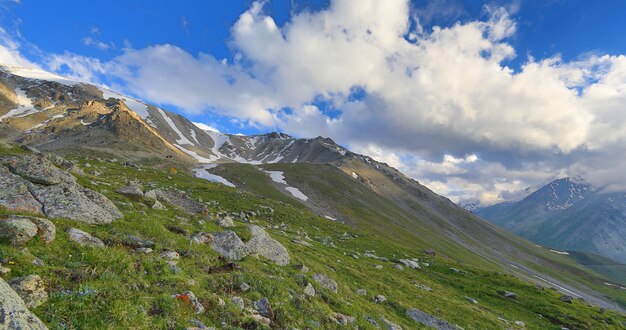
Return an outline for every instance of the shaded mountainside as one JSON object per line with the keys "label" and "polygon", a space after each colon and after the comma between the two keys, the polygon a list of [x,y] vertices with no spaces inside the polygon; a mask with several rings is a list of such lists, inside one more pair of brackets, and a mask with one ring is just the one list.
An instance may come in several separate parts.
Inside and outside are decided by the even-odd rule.
{"label": "shaded mountainside", "polygon": [[538,243],[557,249],[587,251],[608,257],[626,264],[626,195],[620,192],[616,193],[607,193],[595,190],[587,184],[574,182],[569,179],[561,179],[552,182],[520,201],[500,204],[476,210],[475,214],[505,229]]}
{"label": "shaded mountainside", "polygon": [[[610,281],[580,265],[570,258],[550,252],[478,218],[393,168],[363,155],[352,153],[328,138],[298,139],[279,133],[251,136],[232,135],[201,130],[184,117],[106,89],[72,81],[43,72],[5,66],[0,85],[2,96],[0,100],[0,139],[29,145],[41,150],[52,151],[72,156],[101,155],[144,163],[164,160],[182,169],[188,169],[200,163],[213,163],[206,167],[208,176],[222,176],[238,188],[258,198],[279,202],[313,211],[326,221],[333,220],[382,239],[413,250],[432,249],[446,258],[485,271],[502,271],[609,308],[622,309],[626,300],[626,294],[620,289],[604,284]],[[572,204],[571,199],[555,200],[555,207]]]}

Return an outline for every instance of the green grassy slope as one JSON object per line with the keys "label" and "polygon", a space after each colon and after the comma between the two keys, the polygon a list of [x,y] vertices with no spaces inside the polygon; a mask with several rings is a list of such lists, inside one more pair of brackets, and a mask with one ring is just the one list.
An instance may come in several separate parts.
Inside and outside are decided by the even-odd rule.
{"label": "green grassy slope", "polygon": [[[557,281],[577,289],[592,293],[622,306],[626,306],[626,292],[606,285],[607,278],[565,256],[559,255],[502,230],[455,207],[451,207],[449,201],[428,192],[421,193],[426,203],[415,199],[405,191],[394,187],[388,181],[368,175],[376,185],[365,184],[331,165],[309,164],[272,164],[261,166],[265,169],[283,171],[288,183],[301,189],[310,199],[307,204],[321,216],[338,211],[341,219],[355,227],[379,235],[382,239],[390,240],[417,251],[431,248],[453,260],[490,271],[506,270],[544,285],[549,283],[521,270],[526,269],[551,282]],[[236,181],[243,168],[247,167],[245,180],[241,180],[241,184],[252,181],[274,194],[273,186],[279,189],[281,185],[273,184],[266,174],[250,165],[229,164],[218,167],[213,172]],[[263,192],[246,183],[243,187],[262,196]],[[375,192],[385,187],[385,197]],[[365,177],[367,173],[360,168],[358,173]],[[410,206],[403,209],[402,204]]]}
{"label": "green grassy slope", "polygon": [[[279,330],[291,327],[333,329],[339,327],[328,316],[335,311],[356,317],[354,325],[364,330],[373,328],[364,318],[369,315],[381,323],[383,317],[408,329],[420,329],[418,325],[404,314],[407,308],[417,308],[468,329],[522,328],[511,322],[524,321],[527,329],[560,329],[562,325],[572,329],[620,329],[626,321],[626,317],[611,311],[604,311],[578,300],[570,304],[559,301],[560,294],[553,290],[543,289],[505,273],[489,269],[489,262],[474,256],[451,243],[437,242],[426,229],[418,229],[424,237],[412,240],[402,234],[395,239],[391,229],[378,228],[376,223],[366,227],[346,225],[320,217],[299,202],[279,193],[266,176],[258,176],[253,167],[224,166],[217,169],[241,174],[251,192],[195,179],[184,173],[171,174],[163,170],[145,167],[140,170],[114,163],[78,158],[78,162],[87,172],[78,182],[106,195],[119,206],[126,217],[109,225],[93,226],[63,219],[51,219],[57,225],[57,239],[47,246],[35,239],[22,248],[0,244],[0,259],[13,270],[6,279],[36,273],[44,279],[51,296],[49,301],[33,311],[52,329],[183,329],[193,325],[192,320],[198,320],[207,325],[227,329],[247,329],[262,328],[229,302],[231,296],[243,297],[247,307],[263,296],[268,297],[276,315],[271,326]],[[305,264],[310,270],[304,274],[291,266],[280,267],[262,258],[246,257],[235,269],[222,267],[226,264],[206,245],[193,244],[183,235],[170,231],[167,227],[176,226],[191,233],[222,231],[214,223],[200,216],[190,216],[173,208],[162,211],[152,209],[142,202],[132,201],[112,191],[132,178],[163,188],[174,188],[186,191],[194,198],[214,202],[211,211],[248,212],[268,205],[276,211],[272,214],[261,212],[253,220],[264,226],[286,224],[286,229],[268,229],[269,233],[289,250],[293,264]],[[82,229],[108,242],[106,249],[83,248],[68,240],[64,230],[70,227]],[[417,258],[431,265],[420,270],[396,269],[392,263],[364,257],[366,249],[391,260],[402,257]],[[155,252],[151,254],[134,253],[120,243],[127,233],[155,241]],[[207,310],[198,316],[186,305],[170,295],[192,290]],[[373,219],[384,214],[386,201],[367,200],[364,204],[372,206],[350,216]],[[174,272],[158,255],[165,249],[175,249],[181,254],[180,273]],[[333,293],[322,288],[311,278],[314,273],[324,273],[339,283],[339,293]],[[291,241],[299,233],[306,232],[311,238],[310,247]],[[419,253],[421,246],[439,248],[441,253],[435,258]],[[302,296],[305,283],[312,282],[318,294],[314,297]],[[236,222],[235,231],[246,237],[246,223]],[[388,301],[378,304],[371,300],[377,294],[385,295]],[[517,299],[504,298],[500,291],[517,292]],[[43,259],[45,266],[33,266],[34,256]],[[237,287],[244,282],[250,284],[251,290],[243,292]],[[367,289],[367,297],[356,294],[358,288]],[[0,154],[14,153],[15,149],[1,149]],[[476,299],[478,304],[467,302],[466,295]],[[415,284],[431,287],[431,292],[422,289]],[[219,305],[219,299],[226,301],[225,307]],[[400,210],[392,216],[404,216]],[[323,242],[334,241],[334,247]],[[333,194],[332,198],[348,198]]]}

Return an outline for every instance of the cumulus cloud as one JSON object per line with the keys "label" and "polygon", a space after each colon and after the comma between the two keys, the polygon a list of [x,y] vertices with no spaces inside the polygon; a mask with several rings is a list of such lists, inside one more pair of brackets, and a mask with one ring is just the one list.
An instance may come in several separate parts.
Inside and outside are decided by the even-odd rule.
{"label": "cumulus cloud", "polygon": [[[176,105],[192,115],[208,111],[261,127],[282,129],[295,136],[328,136],[352,148],[389,163],[455,200],[475,198],[489,204],[512,197],[526,187],[560,176],[582,174],[600,186],[625,181],[618,174],[626,165],[613,160],[625,151],[626,127],[626,56],[589,55],[568,63],[557,56],[540,59],[529,58],[517,71],[505,65],[518,54],[506,40],[516,33],[516,22],[507,9],[485,6],[485,19],[462,22],[426,31],[419,22],[437,16],[436,8],[415,8],[406,0],[378,1],[333,0],[327,8],[319,11],[301,11],[280,27],[264,10],[264,2],[255,2],[231,27],[232,58],[218,59],[207,53],[192,54],[174,45],[165,44],[139,48],[125,47],[120,55],[106,62],[69,53],[47,56],[46,61],[49,68],[91,81],[107,78],[114,80],[123,90],[157,103]],[[331,116],[315,105],[321,100],[341,110],[339,115]],[[457,11],[440,15],[462,15]]]}

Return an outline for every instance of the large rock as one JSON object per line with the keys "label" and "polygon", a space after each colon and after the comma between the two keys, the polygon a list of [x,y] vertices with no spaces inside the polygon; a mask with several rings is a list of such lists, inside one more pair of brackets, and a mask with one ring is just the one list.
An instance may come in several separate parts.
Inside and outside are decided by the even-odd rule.
{"label": "large rock", "polygon": [[105,244],[99,239],[81,230],[74,228],[70,228],[67,232],[70,240],[75,242],[82,246],[101,248],[105,247]]}
{"label": "large rock", "polygon": [[127,184],[127,185],[120,188],[115,191],[120,194],[121,194],[130,198],[137,199],[142,199],[144,196],[143,189],[141,185],[137,182],[133,181]]}
{"label": "large rock", "polygon": [[47,330],[47,328],[39,318],[29,310],[24,301],[4,280],[0,278],[0,329],[31,330]]}
{"label": "large rock", "polygon": [[151,196],[156,195],[157,200],[174,206],[191,215],[201,214],[202,215],[208,215],[208,210],[206,205],[189,197],[185,192],[176,190],[168,190],[156,189],[148,192]]}
{"label": "large rock", "polygon": [[17,212],[25,212],[43,214],[42,206],[32,195],[28,189],[28,182],[19,176],[10,172],[6,167],[0,165],[0,188],[0,206],[5,208],[10,211]]}
{"label": "large rock", "polygon": [[25,216],[9,215],[0,215],[0,239],[5,240],[14,245],[20,245],[25,243],[32,239],[37,234],[42,242],[49,243],[55,239],[56,233],[56,227],[52,222],[46,219]]}
{"label": "large rock", "polygon": [[16,157],[12,158],[8,163],[10,170],[14,173],[31,182],[46,185],[53,185],[63,183],[75,183],[75,178],[68,173],[61,170],[52,164],[48,159],[41,155],[25,155],[27,156]]}
{"label": "large rock", "polygon": [[272,261],[281,266],[289,265],[290,259],[289,253],[286,248],[277,241],[267,234],[263,228],[255,225],[250,225],[249,227],[251,231],[252,238],[246,243],[246,247],[249,252],[258,254]]}
{"label": "large rock", "polygon": [[29,187],[35,198],[44,205],[44,212],[48,217],[65,218],[85,222],[91,224],[103,224],[110,223],[115,220],[122,217],[121,211],[104,196],[99,193],[87,188],[74,184],[63,183],[55,185],[45,185],[31,184]]}
{"label": "large rock", "polygon": [[226,258],[235,261],[243,259],[248,253],[246,246],[237,235],[237,234],[231,231],[223,231],[225,232],[220,232],[213,235],[213,239],[211,242],[211,246],[217,253]]}
{"label": "large rock", "polygon": [[40,306],[48,300],[48,293],[46,292],[45,285],[43,281],[40,276],[36,275],[28,275],[30,276],[21,277],[13,279],[8,283],[18,295],[23,299],[26,304],[27,308],[34,308]]}
{"label": "large rock", "polygon": [[13,245],[20,245],[30,241],[33,237],[37,235],[38,229],[36,225],[26,217],[10,216],[2,215],[4,216],[0,216],[0,240],[8,242]]}
{"label": "large rock", "polygon": [[333,280],[329,278],[324,274],[318,273],[313,276],[313,279],[317,282],[323,287],[335,293],[339,292],[338,291],[338,283]]}
{"label": "large rock", "polygon": [[421,311],[417,309],[413,308],[406,311],[407,316],[408,316],[415,321],[424,325],[428,327],[434,328],[440,330],[456,330],[457,328],[451,324],[446,321],[440,319],[427,313]]}

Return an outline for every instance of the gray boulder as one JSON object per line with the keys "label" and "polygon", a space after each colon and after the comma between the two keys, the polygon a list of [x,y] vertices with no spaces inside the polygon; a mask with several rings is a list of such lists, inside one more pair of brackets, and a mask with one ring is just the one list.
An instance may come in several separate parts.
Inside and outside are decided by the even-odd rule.
{"label": "gray boulder", "polygon": [[440,330],[456,330],[457,328],[451,324],[446,321],[440,319],[427,313],[421,311],[417,309],[413,308],[406,311],[406,315],[415,321],[423,325]]}
{"label": "gray boulder", "polygon": [[46,291],[45,284],[39,275],[31,275],[13,279],[8,283],[13,289],[24,301],[28,308],[34,308],[40,306],[48,300],[48,294]]}
{"label": "gray boulder", "polygon": [[237,234],[231,231],[223,231],[225,232],[220,232],[213,235],[213,239],[211,242],[211,246],[217,253],[226,258],[235,261],[243,259],[248,253],[246,247]]}
{"label": "gray boulder", "polygon": [[61,170],[55,166],[46,157],[39,155],[27,155],[25,156],[17,157],[13,158],[8,162],[9,168],[12,172],[31,182],[46,185],[53,185],[63,183],[75,183],[75,178],[68,173]]}
{"label": "gray boulder", "polygon": [[28,182],[19,176],[10,172],[6,167],[0,165],[0,188],[0,205],[10,211],[15,212],[23,212],[34,213],[43,215],[42,206],[32,195],[28,189]]}
{"label": "gray boulder", "polygon": [[24,301],[10,286],[10,285],[0,278],[0,329],[31,330],[47,330],[47,328],[43,322],[34,314],[29,310]]}
{"label": "gray boulder", "polygon": [[77,243],[82,246],[89,247],[103,248],[105,245],[101,240],[81,230],[74,228],[70,228],[67,232],[69,236],[69,240]]}
{"label": "gray boulder", "polygon": [[338,291],[338,283],[333,280],[329,278],[324,274],[319,273],[314,275],[313,274],[313,279],[317,282],[323,287],[335,293],[339,292]]}
{"label": "gray boulder", "polygon": [[138,200],[144,198],[143,188],[142,187],[138,182],[132,181],[127,184],[127,185],[120,188],[116,190],[116,193],[123,195],[130,198]]}
{"label": "gray boulder", "polygon": [[49,217],[65,218],[93,224],[104,224],[113,222],[114,220],[123,217],[120,211],[104,196],[94,191],[75,184],[62,184],[45,186],[43,185],[31,184],[29,188],[37,200],[41,202],[44,206],[44,213]]}
{"label": "gray boulder", "polygon": [[0,240],[7,241],[13,245],[20,245],[30,241],[33,237],[37,235],[38,227],[26,217],[14,216],[8,216],[0,216]]}
{"label": "gray boulder", "polygon": [[246,247],[249,253],[253,253],[258,254],[272,261],[281,266],[289,265],[290,259],[288,251],[284,246],[267,234],[263,228],[255,225],[250,225],[249,227],[251,231],[252,237],[247,243]]}

